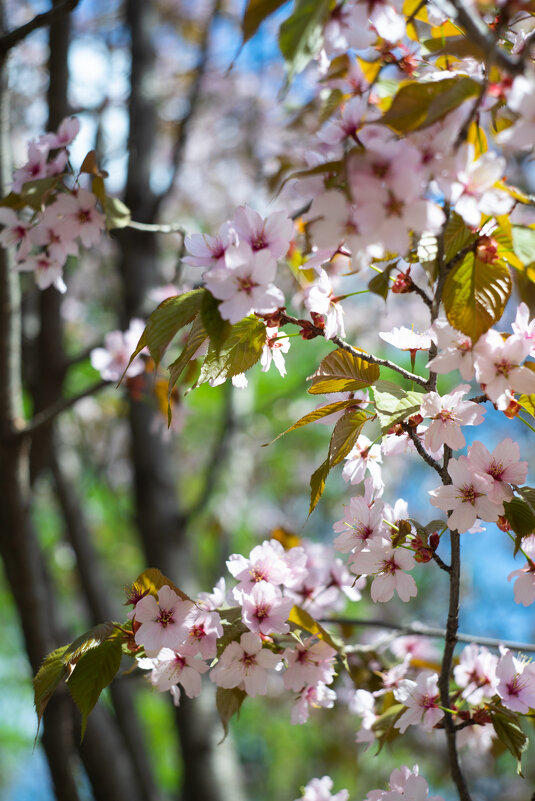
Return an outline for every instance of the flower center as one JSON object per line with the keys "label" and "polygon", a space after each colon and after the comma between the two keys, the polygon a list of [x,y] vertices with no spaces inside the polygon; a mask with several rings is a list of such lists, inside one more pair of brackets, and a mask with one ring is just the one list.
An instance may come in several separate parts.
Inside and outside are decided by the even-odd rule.
{"label": "flower center", "polygon": [[160,609],[160,613],[158,619],[157,617],[157,622],[164,628],[174,623],[173,610]]}

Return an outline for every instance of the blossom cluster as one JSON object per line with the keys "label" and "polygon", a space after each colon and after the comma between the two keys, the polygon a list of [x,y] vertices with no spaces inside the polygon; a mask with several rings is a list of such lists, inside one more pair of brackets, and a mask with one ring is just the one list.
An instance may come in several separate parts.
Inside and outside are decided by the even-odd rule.
{"label": "blossom cluster", "polygon": [[[64,119],[56,133],[46,134],[28,144],[28,162],[15,171],[12,190],[17,201],[12,208],[7,205],[0,208],[0,222],[4,227],[0,237],[0,242],[4,247],[16,246],[16,268],[22,272],[33,272],[37,286],[41,289],[53,286],[63,293],[66,289],[63,277],[63,269],[68,257],[78,255],[80,244],[88,248],[98,243],[105,228],[105,217],[97,208],[97,195],[77,185],[69,189],[61,180],[67,173],[69,153],[68,146],[78,134],[80,124],[75,117]],[[40,186],[41,200],[37,207],[29,188],[42,179],[50,179],[50,185]],[[20,214],[14,209],[21,209]]]}
{"label": "blossom cluster", "polygon": [[[371,790],[363,801],[445,801],[442,797],[437,795],[429,796],[429,788],[427,782],[419,773],[419,769],[416,764],[411,770],[406,766],[393,770],[389,778],[388,789],[384,790]],[[349,793],[346,789],[333,794],[331,793],[333,782],[329,775],[324,777],[312,779],[303,790],[301,798],[295,801],[348,801]]]}

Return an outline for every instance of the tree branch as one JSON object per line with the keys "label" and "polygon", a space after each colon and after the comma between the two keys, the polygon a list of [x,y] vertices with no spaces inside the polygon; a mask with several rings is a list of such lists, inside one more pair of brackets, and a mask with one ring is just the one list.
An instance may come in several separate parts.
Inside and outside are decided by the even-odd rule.
{"label": "tree branch", "polygon": [[[317,620],[322,624],[337,624],[347,626],[358,626],[374,628],[387,629],[400,632],[400,635],[411,635],[442,639],[446,637],[448,630],[416,622],[411,624],[398,624],[383,620],[374,620],[345,617],[332,617]],[[457,641],[476,644],[498,649],[501,645],[513,651],[535,653],[535,644],[518,642],[476,635],[465,634],[459,632],[456,637]]]}
{"label": "tree branch", "polygon": [[10,50],[34,31],[49,25],[62,16],[74,10],[78,4],[80,0],[65,0],[55,5],[48,11],[37,15],[27,23],[12,31],[6,33],[0,36],[0,57],[3,57]]}
{"label": "tree branch", "polygon": [[446,470],[428,453],[422,445],[419,438],[411,426],[406,423],[402,423],[401,425],[403,429],[407,434],[413,443],[417,451],[427,464],[433,468],[439,475],[443,481],[447,476],[448,480],[447,483],[451,483]]}
{"label": "tree branch", "polygon": [[102,380],[95,384],[91,385],[76,395],[67,398],[63,398],[37,414],[25,425],[14,432],[16,436],[32,436],[37,432],[47,425],[64,411],[75,405],[79,400],[97,393],[106,386],[110,384],[108,381]]}

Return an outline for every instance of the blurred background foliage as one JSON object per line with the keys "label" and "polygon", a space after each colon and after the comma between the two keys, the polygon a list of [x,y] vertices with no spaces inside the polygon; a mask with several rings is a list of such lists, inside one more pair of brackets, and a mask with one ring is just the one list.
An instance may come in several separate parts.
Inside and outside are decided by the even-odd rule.
{"label": "blurred background foliage", "polygon": [[[179,584],[185,576],[189,591],[209,590],[225,570],[225,559],[233,552],[246,553],[279,526],[298,536],[328,543],[349,493],[338,470],[330,476],[324,498],[308,520],[308,479],[327,451],[330,429],[312,425],[261,448],[317,403],[305,393],[306,380],[330,347],[325,342],[293,340],[286,378],[252,369],[247,390],[201,387],[186,395],[182,386],[175,416],[177,431],[166,432],[166,420],[152,393],[107,387],[63,413],[53,433],[53,454],[34,454],[32,516],[59,644],[92,625],[97,611],[90,595],[104,596],[115,619],[124,619],[123,590],[150,563],[151,546],[161,535],[158,566]],[[274,178],[284,166],[285,154],[298,159],[313,126],[314,105],[309,106],[311,79],[305,72],[282,100],[278,97],[284,70],[276,48],[277,18],[266,24],[229,67],[240,46],[240,0],[81,0],[66,27],[53,26],[51,35],[61,37],[62,47],[50,49],[47,30],[36,31],[12,51],[8,65],[13,161],[23,162],[27,140],[58,122],[56,108],[78,115],[83,129],[72,150],[72,163],[79,165],[88,150],[96,149],[101,167],[109,173],[108,191],[125,198],[138,222],[179,223],[187,231],[213,231],[245,201],[264,213],[273,199]],[[409,735],[378,754],[354,743],[355,723],[343,701],[333,710],[316,710],[306,726],[289,726],[290,702],[275,682],[267,698],[248,699],[221,752],[235,771],[219,773],[220,798],[291,801],[311,776],[333,775],[336,790],[347,786],[354,798],[383,783],[394,765],[420,763],[432,786],[448,799],[438,740]],[[47,303],[23,277],[23,362],[26,410],[36,409],[47,374],[39,367],[40,342],[55,326],[68,368],[51,392],[66,398],[98,381],[87,355],[106,333],[155,308],[161,285],[193,286],[199,275],[182,267],[179,235],[144,235],[151,243],[141,255],[143,280],[136,284],[134,234],[127,231],[69,265],[67,296]],[[55,793],[39,740],[33,751],[36,727],[29,665],[8,580],[1,578],[2,648],[0,659],[0,798],[4,801],[49,801]],[[139,674],[119,678],[129,689],[150,779],[134,782],[140,801],[219,801],[199,795],[188,773],[194,758],[183,738],[194,737],[167,696],[153,693]],[[533,620],[511,605],[512,592],[503,579],[513,564],[506,536],[490,529],[485,535],[467,535],[466,601],[462,629],[494,636],[533,637]],[[386,348],[376,333],[410,320],[425,327],[425,316],[409,295],[387,303],[369,295],[356,299],[348,338],[377,353]],[[367,599],[347,608],[351,615],[404,622],[410,619],[443,626],[446,586],[437,572],[420,565],[415,572],[420,595],[407,607],[394,602],[377,611]],[[385,466],[389,503],[401,496],[409,501],[411,516],[427,515],[425,495],[435,480],[415,463],[407,470],[402,456]],[[511,777],[511,758],[505,755],[496,761],[496,773],[474,798],[521,798],[519,786],[502,775],[503,766]],[[4,0],[8,29],[22,24],[49,5],[35,0]],[[176,538],[165,542],[155,511],[168,495]],[[92,789],[87,764],[74,769],[79,799],[107,798]],[[211,713],[202,747],[216,752],[223,729]],[[158,462],[166,472],[167,486],[143,484],[144,469]],[[477,774],[479,759],[486,763],[481,775],[493,776],[488,758],[471,756]],[[62,71],[66,77],[64,96],[51,70]],[[370,640],[376,632],[356,630],[344,634]],[[107,690],[102,703],[112,712],[115,702]],[[82,545],[73,542],[73,527],[81,527]],[[488,548],[475,550],[480,536],[488,537]],[[524,439],[520,422],[512,434]],[[287,197],[293,209],[303,200]],[[83,561],[88,548],[92,564]]]}

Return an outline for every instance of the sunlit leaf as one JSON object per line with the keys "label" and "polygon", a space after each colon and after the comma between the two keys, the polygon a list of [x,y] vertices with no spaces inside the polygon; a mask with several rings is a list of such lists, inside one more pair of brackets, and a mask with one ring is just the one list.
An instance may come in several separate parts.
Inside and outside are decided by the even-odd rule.
{"label": "sunlit leaf", "polygon": [[266,444],[271,444],[287,433],[312,423],[329,415],[346,409],[352,406],[354,407],[356,403],[354,399],[347,399],[326,404],[318,408],[313,410],[302,417],[295,423],[279,435],[274,440]]}
{"label": "sunlit leaf", "polygon": [[396,267],[397,262],[395,262],[386,266],[383,271],[375,275],[368,283],[368,288],[371,292],[380,296],[386,301],[391,283],[391,278],[390,278],[392,270]]}
{"label": "sunlit leaf", "polygon": [[256,363],[260,358],[266,339],[266,327],[264,323],[254,316],[250,316],[231,326],[230,332],[219,350],[211,345],[205,358],[202,366],[198,384],[214,379],[228,378],[244,372]]}
{"label": "sunlit leaf", "polygon": [[148,592],[156,598],[161,587],[168,586],[183,600],[191,600],[188,595],[181,590],[157,568],[148,568],[139,575],[135,581],[133,587],[141,593]]}
{"label": "sunlit leaf", "polygon": [[356,442],[360,434],[365,423],[370,417],[362,410],[347,411],[337,422],[332,433],[329,450],[329,463],[331,468],[339,463],[349,454]]}
{"label": "sunlit leaf", "polygon": [[298,627],[305,630],[311,634],[316,636],[331,646],[334,650],[339,651],[339,646],[336,645],[328,631],[321,626],[307,611],[298,606],[293,606],[288,617],[288,621]]}
{"label": "sunlit leaf", "polygon": [[471,252],[465,258],[462,263],[453,268],[446,278],[443,294],[443,303],[448,320],[453,327],[470,337],[473,343],[501,318],[512,289],[512,282],[508,267],[499,260],[491,264],[478,260]]}
{"label": "sunlit leaf", "polygon": [[376,406],[376,410],[381,426],[382,432],[386,434],[392,426],[419,412],[423,396],[422,393],[410,390],[406,391],[396,386],[395,393],[374,390],[374,397]]}
{"label": "sunlit leaf", "polygon": [[399,89],[388,109],[378,122],[385,124],[398,133],[404,133],[423,129],[442,119],[466,100],[479,94],[482,88],[478,82],[466,76],[459,76],[438,81],[428,82],[411,82],[406,84]]}
{"label": "sunlit leaf", "polygon": [[94,707],[103,689],[108,686],[119,670],[122,656],[121,640],[116,636],[108,639],[83,654],[77,662],[73,671],[68,679],[68,685],[71,695],[82,715],[81,738],[84,736],[88,716]]}
{"label": "sunlit leaf", "polygon": [[330,353],[323,359],[315,373],[310,378],[312,384],[308,390],[309,394],[321,394],[345,391],[355,391],[372,385],[379,377],[380,372],[379,367],[364,360],[343,349],[339,348]]}
{"label": "sunlit leaf", "polygon": [[519,725],[519,720],[517,715],[507,709],[503,709],[499,711],[495,710],[491,712],[493,726],[499,740],[516,759],[517,769],[518,775],[522,776],[521,763],[522,754],[526,749],[528,745],[528,738]]}
{"label": "sunlit leaf", "polygon": [[207,338],[207,333],[204,327],[201,316],[197,315],[194,320],[183,349],[179,356],[169,367],[168,399],[172,392],[182,373],[200,347]]}
{"label": "sunlit leaf", "polygon": [[509,501],[504,502],[504,508],[505,516],[511,528],[516,535],[514,553],[515,557],[520,547],[523,538],[535,532],[535,515],[531,507],[525,500],[516,497]]}
{"label": "sunlit leaf", "polygon": [[286,61],[289,79],[304,69],[310,61],[320,50],[323,38],[323,25],[330,8],[330,0],[295,0],[293,12],[289,18],[282,23],[279,33],[279,44],[281,52]]}
{"label": "sunlit leaf", "polygon": [[328,457],[312,475],[310,480],[311,494],[310,499],[309,516],[315,508],[324,491],[327,477],[330,469],[329,459]]}
{"label": "sunlit leaf", "polygon": [[524,265],[528,265],[535,261],[535,230],[529,227],[515,225],[513,228],[513,243],[514,251]]}
{"label": "sunlit leaf", "polygon": [[444,235],[444,254],[446,263],[448,263],[470,244],[474,243],[477,237],[468,227],[462,217],[453,211],[448,220]]}
{"label": "sunlit leaf", "polygon": [[127,206],[118,198],[114,197],[106,196],[105,202],[106,225],[109,230],[127,227],[131,221],[131,213]]}
{"label": "sunlit leaf", "polygon": [[228,320],[224,320],[221,316],[219,309],[220,301],[216,300],[210,293],[206,293],[203,299],[200,312],[202,321],[210,340],[210,344],[216,353],[219,353],[222,345],[229,335],[231,330],[231,325]]}

